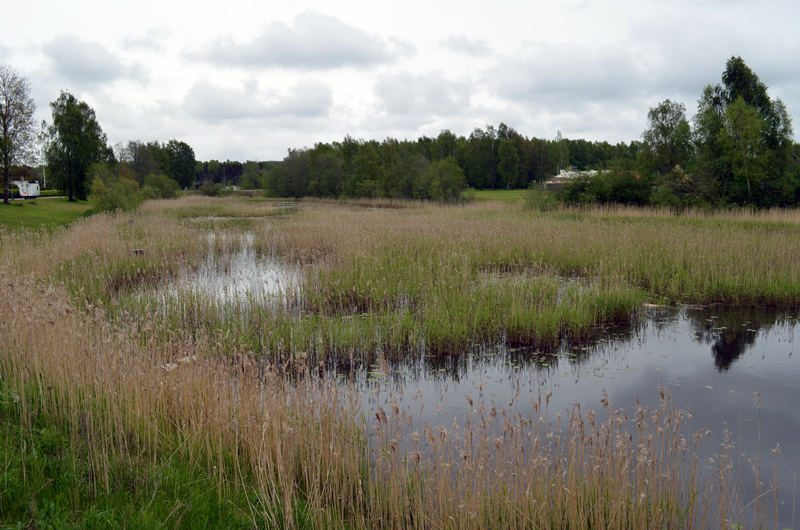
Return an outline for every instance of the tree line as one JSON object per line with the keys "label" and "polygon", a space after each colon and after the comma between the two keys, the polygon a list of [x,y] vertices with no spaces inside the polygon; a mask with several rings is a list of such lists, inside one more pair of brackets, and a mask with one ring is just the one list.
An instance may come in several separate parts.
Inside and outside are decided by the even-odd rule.
{"label": "tree line", "polygon": [[91,107],[64,90],[51,105],[52,121],[37,135],[33,127],[34,106],[27,80],[10,67],[0,67],[0,159],[7,202],[9,180],[35,155],[32,143],[41,140],[48,179],[73,200],[119,188],[121,180],[127,192],[138,194],[139,199],[174,195],[175,189],[199,187],[210,193],[231,184],[249,189],[262,188],[275,197],[379,197],[458,201],[464,189],[519,189],[543,184],[564,169],[597,171],[574,178],[559,186],[558,197],[568,203],[597,203],[660,204],[674,207],[740,205],[763,207],[800,204],[800,166],[795,162],[800,149],[794,142],[792,123],[784,102],[769,97],[768,88],[740,57],[730,57],[719,84],[704,87],[695,116],[688,120],[684,104],[667,100],[650,109],[641,139],[618,144],[565,138],[559,132],[553,139],[529,138],[503,123],[474,129],[467,137],[444,130],[436,137],[423,136],[415,140],[387,138],[382,141],[355,139],[349,135],[340,141],[315,144],[313,148],[290,149],[282,162],[197,161],[192,147],[179,140],[141,142],[136,140],[110,147]]}
{"label": "tree line", "polygon": [[424,136],[416,140],[402,140],[387,138],[383,141],[355,139],[348,135],[341,142],[318,143],[312,148],[290,149],[286,157],[267,172],[262,172],[261,186],[276,196],[299,197],[306,196],[329,197],[378,197],[447,200],[457,199],[464,188],[487,189],[517,189],[543,182],[568,166],[580,169],[632,166],[642,148],[642,142],[612,144],[563,138],[560,133],[553,139],[528,138],[502,122],[498,127],[487,125],[485,129],[476,128],[467,136],[458,136],[446,129],[435,137]]}
{"label": "tree line", "polygon": [[705,86],[698,102],[698,113],[689,121],[684,104],[666,100],[649,110],[646,130],[642,134],[644,142],[634,166],[635,173],[623,171],[611,171],[577,179],[564,189],[562,199],[569,203],[620,202],[635,204],[656,204],[679,208],[689,207],[719,207],[729,205],[756,207],[793,206],[800,203],[800,167],[797,163],[800,146],[793,141],[792,122],[785,104],[778,98],[770,99],[767,87],[740,57],[731,57],[727,62],[719,84]]}
{"label": "tree line", "polygon": [[560,131],[554,139],[529,138],[502,123],[497,127],[476,128],[469,136],[457,136],[446,129],[434,138],[424,136],[416,140],[357,140],[347,135],[341,142],[318,143],[312,148],[290,149],[286,157],[271,170],[260,173],[261,186],[275,196],[379,197],[445,200],[457,199],[462,188],[489,189],[525,188],[544,183],[564,169],[597,171],[576,177],[557,187],[559,200],[571,203],[596,203],[657,204],[675,207],[717,207],[728,205],[763,207],[797,205],[800,201],[800,165],[796,164],[800,146],[794,143],[791,118],[782,100],[769,98],[768,88],[739,56],[728,59],[720,84],[706,86],[699,99],[697,115],[688,120],[684,104],[667,100],[650,109],[642,139],[620,144],[563,138]]}

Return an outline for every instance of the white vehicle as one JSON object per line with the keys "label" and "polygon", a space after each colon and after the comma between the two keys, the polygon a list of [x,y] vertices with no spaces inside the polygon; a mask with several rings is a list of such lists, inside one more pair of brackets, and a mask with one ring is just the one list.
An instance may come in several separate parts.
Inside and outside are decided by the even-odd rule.
{"label": "white vehicle", "polygon": [[40,189],[39,184],[35,182],[19,181],[13,181],[12,184],[17,186],[19,190],[19,196],[25,199],[40,197]]}

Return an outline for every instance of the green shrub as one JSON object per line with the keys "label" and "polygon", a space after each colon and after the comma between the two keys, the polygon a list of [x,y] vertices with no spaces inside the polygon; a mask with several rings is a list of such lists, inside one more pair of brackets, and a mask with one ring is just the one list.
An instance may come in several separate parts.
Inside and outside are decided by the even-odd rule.
{"label": "green shrub", "polygon": [[143,200],[152,200],[161,199],[160,190],[152,186],[144,185],[141,190]]}
{"label": "green shrub", "polygon": [[199,188],[199,192],[204,195],[215,197],[220,195],[222,188],[221,184],[215,183],[211,180],[205,180]]}
{"label": "green shrub", "polygon": [[[154,174],[150,174],[144,177],[144,187],[149,187],[156,191],[157,196],[153,198],[171,199],[176,197],[180,187],[177,181],[174,180],[165,175]],[[148,193],[153,193],[149,191]]]}
{"label": "green shrub", "polygon": [[115,211],[119,209],[125,211],[135,210],[144,199],[137,183],[127,179],[119,179],[106,183],[99,178],[95,178],[92,182],[90,189],[90,195],[93,199],[95,203],[95,208],[99,211]]}
{"label": "green shrub", "polygon": [[650,203],[651,187],[649,179],[641,176],[634,172],[613,170],[599,172],[593,175],[588,174],[574,178],[571,183],[567,185],[564,195],[564,201],[571,204],[606,203],[614,203],[634,205],[646,205]]}
{"label": "green shrub", "polygon": [[535,182],[532,182],[526,198],[526,207],[530,209],[542,212],[551,211],[557,209],[560,203],[555,192],[544,188],[544,186]]}
{"label": "green shrub", "polygon": [[448,157],[430,164],[426,170],[417,177],[413,183],[413,196],[417,199],[428,199],[436,201],[458,202],[465,187],[465,175],[457,163]]}
{"label": "green shrub", "polygon": [[100,163],[90,166],[89,175],[91,179],[90,194],[95,204],[94,208],[98,211],[112,212],[117,210],[130,211],[136,209],[144,200],[138,182],[125,178],[121,178],[114,174],[111,168],[105,164]]}

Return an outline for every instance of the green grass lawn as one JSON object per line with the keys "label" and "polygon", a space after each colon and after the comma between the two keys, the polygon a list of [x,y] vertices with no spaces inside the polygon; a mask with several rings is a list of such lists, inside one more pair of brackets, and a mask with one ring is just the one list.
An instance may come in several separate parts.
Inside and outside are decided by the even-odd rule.
{"label": "green grass lawn", "polygon": [[7,205],[0,202],[0,225],[9,230],[15,230],[23,227],[37,229],[41,227],[51,227],[69,224],[93,206],[90,201],[82,201],[70,202],[64,198],[41,198],[34,200],[13,200]]}
{"label": "green grass lawn", "polygon": [[497,201],[514,202],[524,201],[528,194],[528,189],[517,189],[507,190],[503,189],[491,190],[476,190],[473,192],[475,200],[484,201],[493,200]]}

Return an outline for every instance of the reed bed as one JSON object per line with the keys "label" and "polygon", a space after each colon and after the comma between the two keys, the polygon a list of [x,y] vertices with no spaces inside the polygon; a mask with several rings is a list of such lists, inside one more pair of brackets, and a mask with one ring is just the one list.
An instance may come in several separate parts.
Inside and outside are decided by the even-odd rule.
{"label": "reed bed", "polygon": [[[413,418],[423,407],[402,406],[393,394],[387,407],[367,416],[361,407],[361,397],[312,373],[315,369],[302,354],[282,366],[262,362],[246,347],[222,356],[213,336],[175,333],[153,315],[145,315],[137,327],[121,328],[111,324],[103,304],[78,309],[64,288],[34,284],[32,277],[1,270],[0,331],[0,371],[4,408],[14,407],[26,440],[33,437],[33,426],[45,416],[66,426],[75,451],[72,467],[87,466],[77,494],[94,499],[122,490],[134,497],[149,471],[177,461],[205,475],[204,488],[210,480],[221,507],[233,499],[244,499],[238,511],[249,526],[266,528],[719,528],[743,521],[746,506],[739,489],[747,474],[736,466],[729,441],[707,455],[703,429],[691,435],[687,413],[673,409],[668,392],[662,389],[662,405],[653,411],[638,408],[630,417],[602,398],[603,418],[577,404],[563,415],[549,409],[549,394],[532,401],[535,416],[518,414],[519,395],[501,406],[464,396],[469,409],[451,425],[428,425]],[[188,529],[206,521],[184,501],[172,523]],[[34,507],[51,493],[53,485],[45,480],[21,503]],[[159,493],[157,484],[138,496],[141,514],[147,515],[147,499]]]}
{"label": "reed bed", "polygon": [[[110,315],[157,313],[177,330],[226,332],[277,362],[286,352],[307,352],[317,360],[353,350],[359,355],[380,350],[394,359],[419,351],[455,353],[474,343],[500,341],[551,350],[563,339],[586,340],[597,328],[635,319],[641,303],[767,305],[795,307],[800,299],[800,225],[794,211],[698,213],[667,217],[668,211],[617,207],[538,214],[501,203],[482,203],[456,207],[373,208],[313,201],[292,215],[265,216],[263,212],[284,211],[263,200],[186,197],[173,201],[152,201],[138,215],[99,216],[78,222],[71,229],[27,234],[25,247],[10,236],[2,237],[0,259],[9,268],[34,272],[38,282],[63,282],[79,304],[102,302],[120,307]],[[170,298],[157,292],[168,280],[212,257],[223,274],[231,255],[244,244],[301,272],[301,283],[282,293],[283,302],[244,295],[233,304],[188,289]],[[211,210],[218,215],[204,223],[187,222],[185,215],[207,217]]]}
{"label": "reed bed", "polygon": [[[760,220],[743,213],[673,217],[634,210],[562,211],[541,215],[494,202],[455,207],[374,208],[320,203],[289,216],[257,215],[266,205],[185,198],[149,204],[137,215],[94,216],[65,229],[25,233],[26,246],[17,245],[18,235],[0,234],[0,368],[3,410],[13,409],[23,434],[17,449],[24,453],[38,422],[46,419],[64,427],[74,448],[72,468],[87,470],[79,481],[81,495],[95,498],[138,487],[153,470],[179,462],[213,485],[219,505],[233,505],[246,526],[301,528],[716,528],[741,523],[766,525],[765,499],[778,502],[766,485],[754,500],[742,499],[743,484],[762,479],[741,469],[730,441],[709,449],[704,429],[691,433],[687,413],[673,409],[667,391],[657,410],[636,409],[631,416],[603,401],[601,417],[591,410],[550,411],[547,395],[533,402],[535,416],[518,414],[519,396],[501,405],[465,397],[468,410],[451,425],[421,425],[415,410],[387,394],[388,408],[366,413],[356,392],[327,379],[325,358],[387,363],[409,352],[457,352],[476,341],[553,345],[566,338],[588,337],[596,327],[633,318],[642,301],[795,305],[800,297],[798,225],[793,212],[775,212]],[[265,298],[245,296],[231,304],[190,288],[170,297],[153,294],[166,280],[213,257],[222,269],[244,244],[302,270],[301,284]],[[248,226],[198,227],[169,212],[172,207],[203,217],[213,208],[223,217],[252,219]],[[178,527],[202,524],[184,502]],[[46,482],[30,490],[33,504],[53,487]]]}

